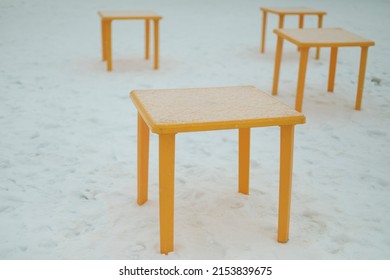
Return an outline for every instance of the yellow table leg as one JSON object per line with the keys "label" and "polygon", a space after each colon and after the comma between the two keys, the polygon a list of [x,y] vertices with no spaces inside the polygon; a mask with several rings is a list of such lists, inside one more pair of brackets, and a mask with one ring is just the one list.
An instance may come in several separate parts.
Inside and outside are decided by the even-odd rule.
{"label": "yellow table leg", "polygon": [[282,38],[278,36],[277,43],[275,58],[274,74],[273,83],[272,93],[273,95],[277,95],[278,90],[278,86],[280,70],[281,60],[282,56],[283,44],[283,38]]}
{"label": "yellow table leg", "polygon": [[137,195],[137,203],[140,205],[144,204],[148,199],[148,174],[149,152],[149,136],[150,132],[148,127],[139,113],[138,114],[138,128],[137,151],[137,190],[138,188]]}
{"label": "yellow table leg", "polygon": [[267,17],[267,13],[266,11],[262,11],[262,29],[261,46],[261,53],[264,53],[265,49],[265,39],[266,33]]}
{"label": "yellow table leg", "polygon": [[359,75],[358,80],[357,95],[356,99],[355,108],[356,110],[360,110],[361,109],[361,105],[363,93],[364,83],[366,68],[368,52],[368,47],[364,46],[366,47],[361,47],[361,55],[360,60]]}
{"label": "yellow table leg", "polygon": [[[299,15],[299,24],[298,26],[301,30],[303,28],[304,24],[304,15]],[[297,51],[299,51],[299,47],[297,47]]]}
{"label": "yellow table leg", "polygon": [[159,67],[159,20],[154,20],[154,69],[158,69]]}
{"label": "yellow table leg", "polygon": [[291,184],[292,180],[293,158],[294,134],[294,125],[287,125],[285,126],[281,126],[280,155],[280,175],[279,198],[278,228],[278,242],[284,243],[289,240],[290,209],[291,201]]}
{"label": "yellow table leg", "polygon": [[111,29],[112,31],[111,25],[112,21],[111,20],[107,20],[106,23],[106,53],[107,67],[107,71],[111,71],[112,69],[112,34]]}
{"label": "yellow table leg", "polygon": [[333,92],[334,90],[335,75],[336,71],[337,59],[338,48],[336,47],[331,47],[330,60],[329,74],[328,81],[328,92]]}
{"label": "yellow table leg", "polygon": [[[318,28],[322,28],[323,19],[323,15],[318,15]],[[320,57],[320,47],[317,47],[316,50],[316,54],[315,58],[318,60]]]}
{"label": "yellow table leg", "polygon": [[175,134],[159,134],[159,188],[160,192],[159,196],[160,206],[160,252],[163,254],[167,254],[174,250],[174,182],[175,148]]}
{"label": "yellow table leg", "polygon": [[299,28],[302,29],[304,25],[304,15],[299,15]]}
{"label": "yellow table leg", "polygon": [[305,47],[301,47],[300,50],[300,60],[298,78],[297,89],[296,100],[295,109],[300,112],[302,111],[302,106],[304,91],[305,82],[307,65],[309,48]]}
{"label": "yellow table leg", "polygon": [[150,20],[146,19],[145,22],[145,58],[146,60],[149,59],[150,47]]}
{"label": "yellow table leg", "polygon": [[284,26],[284,16],[285,15],[281,14],[279,16],[279,21],[278,28],[283,28]]}
{"label": "yellow table leg", "polygon": [[107,41],[106,34],[106,24],[105,20],[102,19],[101,22],[101,28],[102,44],[102,60],[105,61],[106,59],[106,39]]}
{"label": "yellow table leg", "polygon": [[250,128],[240,128],[239,131],[239,192],[243,194],[249,194],[249,185],[250,163]]}

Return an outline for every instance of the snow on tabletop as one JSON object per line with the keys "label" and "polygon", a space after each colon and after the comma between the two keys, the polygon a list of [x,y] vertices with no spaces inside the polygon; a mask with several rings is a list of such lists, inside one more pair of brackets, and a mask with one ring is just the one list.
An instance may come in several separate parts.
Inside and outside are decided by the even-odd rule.
{"label": "snow on tabletop", "polygon": [[129,11],[111,10],[103,10],[98,12],[101,17],[106,18],[122,19],[141,18],[161,18],[161,16],[154,12],[150,11],[141,11],[133,10],[135,11],[127,10]]}
{"label": "snow on tabletop", "polygon": [[326,12],[306,7],[289,7],[285,6],[287,7],[265,7],[261,8],[269,12],[279,14],[279,13],[284,14],[308,14],[313,15],[322,14],[326,14]]}
{"label": "snow on tabletop", "polygon": [[247,86],[241,87],[230,87],[208,88],[156,90],[148,90],[132,91],[142,105],[155,124],[176,124],[218,122],[272,119],[297,117],[297,123],[302,121],[303,115],[269,95],[254,87]]}
{"label": "snow on tabletop", "polygon": [[376,44],[372,41],[364,38],[358,35],[346,30],[342,28],[307,28],[303,29],[295,28],[288,28],[284,29],[276,29],[274,32],[284,34],[288,37],[293,39],[298,42],[302,44],[333,44],[349,45],[370,46]]}

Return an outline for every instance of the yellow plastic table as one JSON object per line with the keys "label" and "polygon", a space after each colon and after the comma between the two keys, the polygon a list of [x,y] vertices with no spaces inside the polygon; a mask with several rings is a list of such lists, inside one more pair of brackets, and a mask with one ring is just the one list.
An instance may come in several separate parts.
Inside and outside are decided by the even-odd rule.
{"label": "yellow plastic table", "polygon": [[[304,16],[318,16],[318,28],[322,28],[323,20],[323,16],[327,14],[326,12],[313,9],[305,7],[277,7],[271,8],[263,7],[259,9],[261,9],[262,13],[262,25],[261,48],[261,53],[265,53],[265,40],[267,21],[267,14],[270,13],[278,15],[279,19],[278,28],[284,28],[284,20],[285,16],[299,16],[299,28],[304,28]],[[319,59],[320,53],[320,48],[317,48],[316,55],[316,59]]]}
{"label": "yellow plastic table", "polygon": [[163,18],[154,12],[132,11],[99,11],[98,13],[101,18],[102,46],[102,60],[107,62],[107,71],[112,71],[112,37],[111,26],[113,20],[145,20],[145,59],[149,59],[150,31],[150,21],[153,21],[154,25],[154,69],[158,69],[159,65],[159,20]]}
{"label": "yellow plastic table", "polygon": [[285,105],[275,98],[252,86],[237,87],[155,90],[134,90],[129,94],[138,112],[138,131],[137,180],[138,190],[137,201],[140,206],[148,200],[148,171],[149,149],[149,136],[150,130],[159,135],[159,169],[160,249],[161,253],[166,254],[174,250],[174,187],[175,153],[175,137],[177,133],[229,129],[238,129],[239,151],[238,192],[245,194],[249,194],[250,134],[250,129],[255,127],[272,126],[281,126],[280,147],[280,176],[279,199],[278,242],[287,242],[289,238],[290,205],[293,157],[294,128],[296,124],[305,123],[305,116]]}
{"label": "yellow plastic table", "polygon": [[298,78],[296,96],[295,109],[301,112],[303,99],[309,47],[330,47],[330,62],[328,82],[328,91],[333,93],[334,87],[338,48],[341,47],[361,47],[360,62],[355,109],[360,111],[361,107],[366,67],[367,62],[368,46],[375,46],[375,42],[361,37],[355,34],[340,28],[323,28],[321,29],[314,28],[310,29],[275,29],[274,32],[278,37],[277,41],[275,61],[272,95],[277,95],[283,44],[284,39],[298,46],[300,53],[300,58]]}

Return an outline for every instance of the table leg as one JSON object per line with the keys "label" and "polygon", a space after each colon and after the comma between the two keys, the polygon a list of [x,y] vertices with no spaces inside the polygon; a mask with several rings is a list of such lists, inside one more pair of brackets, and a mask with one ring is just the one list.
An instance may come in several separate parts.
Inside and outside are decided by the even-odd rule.
{"label": "table leg", "polygon": [[[318,28],[322,28],[323,19],[323,15],[318,15]],[[316,50],[316,54],[315,58],[318,60],[320,57],[320,47],[317,47]]]}
{"label": "table leg", "polygon": [[264,53],[265,49],[265,41],[267,20],[267,11],[262,11],[262,29],[261,46],[261,53]]}
{"label": "table leg", "polygon": [[157,19],[158,20],[154,20],[154,69],[158,69],[159,67],[159,20]]}
{"label": "table leg", "polygon": [[360,60],[359,75],[358,80],[357,95],[356,99],[355,108],[356,110],[360,110],[361,109],[361,105],[363,93],[364,83],[366,68],[368,51],[368,47],[366,46],[362,47],[361,48],[361,55]]}
{"label": "table leg", "polygon": [[159,188],[160,192],[159,196],[160,206],[160,252],[163,254],[167,254],[174,250],[174,186],[175,152],[175,134],[161,134],[159,137]]}
{"label": "table leg", "polygon": [[298,77],[297,90],[296,98],[295,109],[300,112],[302,111],[302,106],[304,91],[305,82],[307,65],[308,58],[309,48],[305,47],[301,47],[300,50],[300,60]]}
{"label": "table leg", "polygon": [[137,203],[140,205],[144,204],[148,199],[148,175],[149,153],[149,136],[150,132],[148,127],[140,114],[138,112],[138,125],[137,148],[137,190],[138,188],[137,197]]}
{"label": "table leg", "polygon": [[239,192],[243,194],[249,194],[249,190],[250,158],[250,128],[240,128],[239,131]]}
{"label": "table leg", "polygon": [[304,25],[304,15],[299,15],[299,28],[302,29]]}
{"label": "table leg", "polygon": [[280,29],[284,27],[284,16],[285,15],[281,14],[279,16],[279,21],[278,28],[280,28]]}
{"label": "table leg", "polygon": [[147,19],[145,21],[145,59],[149,59],[150,47],[150,21],[151,20]]}
{"label": "table leg", "polygon": [[[299,24],[298,26],[301,30],[304,26],[304,15],[299,15]],[[299,51],[299,47],[297,47],[297,51]]]}
{"label": "table leg", "polygon": [[107,67],[107,71],[111,71],[112,69],[112,26],[112,21],[111,20],[107,20],[106,23],[106,48],[106,53]]}
{"label": "table leg", "polygon": [[107,41],[106,34],[106,24],[105,20],[102,19],[101,22],[101,28],[102,44],[102,60],[105,61],[106,59],[106,39]]}
{"label": "table leg", "polygon": [[328,92],[333,92],[334,90],[335,75],[336,71],[337,59],[338,47],[331,47],[330,60],[329,74],[328,81]]}
{"label": "table leg", "polygon": [[274,74],[273,83],[272,95],[277,95],[278,90],[278,86],[280,70],[281,61],[282,55],[283,45],[283,41],[284,39],[279,36],[278,36],[277,40],[277,44],[275,58]]}
{"label": "table leg", "polygon": [[279,194],[279,202],[278,225],[278,242],[284,243],[288,241],[289,237],[290,212],[291,198],[291,185],[292,181],[293,159],[294,133],[294,125],[287,125],[285,126],[281,126],[280,141],[280,171]]}

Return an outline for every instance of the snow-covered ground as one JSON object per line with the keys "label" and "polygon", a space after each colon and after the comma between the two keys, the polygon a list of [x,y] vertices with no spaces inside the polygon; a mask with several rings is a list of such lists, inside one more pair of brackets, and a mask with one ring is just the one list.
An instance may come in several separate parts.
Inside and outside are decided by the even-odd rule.
{"label": "snow-covered ground", "polygon": [[[390,2],[386,0],[292,0],[271,1],[239,0],[116,0],[53,1],[0,0],[0,259],[390,259],[390,74],[389,70],[390,44]],[[261,6],[304,6],[327,11],[323,27],[341,27],[377,42],[369,51],[362,110],[354,111],[360,53],[359,47],[339,49],[334,94],[326,93],[330,49],[322,49],[320,60],[314,60],[314,49],[310,54],[303,107],[308,123],[296,127],[290,241],[286,244],[276,243],[279,163],[279,128],[272,127],[252,129],[250,196],[237,193],[237,130],[179,134],[176,138],[175,231],[175,251],[167,256],[159,254],[158,181],[158,137],[151,133],[149,201],[141,207],[136,204],[136,111],[128,95],[132,89],[146,89],[253,85],[270,93],[272,85],[276,37],[271,31],[277,24],[276,15],[269,15],[266,54],[259,53],[260,38]],[[113,71],[109,73],[101,60],[100,21],[97,12],[101,10],[152,10],[164,17],[160,25],[160,70],[154,71],[152,61],[144,61],[144,26],[142,21],[113,22]],[[299,54],[294,46],[286,41],[284,46],[278,99],[294,107]],[[285,27],[297,27],[297,17],[286,17]],[[306,17],[305,26],[316,27],[317,17]]]}

